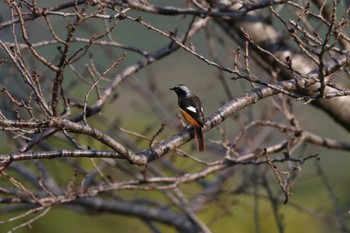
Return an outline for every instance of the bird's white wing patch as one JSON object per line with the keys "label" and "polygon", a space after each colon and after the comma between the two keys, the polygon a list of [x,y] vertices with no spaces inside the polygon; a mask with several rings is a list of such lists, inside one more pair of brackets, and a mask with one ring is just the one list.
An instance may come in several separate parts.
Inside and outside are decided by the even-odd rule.
{"label": "bird's white wing patch", "polygon": [[195,107],[191,106],[187,106],[189,107],[186,107],[186,109],[192,112],[196,113],[197,112]]}

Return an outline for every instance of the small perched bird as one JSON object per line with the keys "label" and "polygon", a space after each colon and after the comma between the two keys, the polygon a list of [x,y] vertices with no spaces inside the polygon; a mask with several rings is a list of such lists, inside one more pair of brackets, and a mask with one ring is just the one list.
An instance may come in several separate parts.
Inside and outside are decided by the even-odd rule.
{"label": "small perched bird", "polygon": [[205,122],[204,117],[203,110],[201,106],[201,102],[199,98],[191,92],[187,86],[183,84],[180,84],[176,86],[169,89],[175,91],[178,97],[178,104],[180,108],[180,112],[187,122],[193,125],[194,129],[195,137],[197,145],[197,149],[200,151],[205,151],[205,145],[203,137],[202,128]]}

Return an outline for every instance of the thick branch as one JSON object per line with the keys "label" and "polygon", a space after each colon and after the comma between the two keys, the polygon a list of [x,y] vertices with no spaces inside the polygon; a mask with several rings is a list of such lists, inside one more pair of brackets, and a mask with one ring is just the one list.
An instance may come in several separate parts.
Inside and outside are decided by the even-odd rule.
{"label": "thick branch", "polygon": [[[272,84],[268,87],[256,88],[248,92],[242,96],[228,102],[206,119],[206,123],[203,131],[206,132],[222,123],[225,120],[240,110],[264,98],[280,93],[279,90],[296,91],[301,88],[306,88],[311,86],[317,82],[320,73],[318,69],[309,72],[306,76],[308,78],[300,78],[292,80],[276,82],[276,84]],[[156,145],[151,149],[140,152],[139,155],[147,157],[147,161],[151,161],[160,157],[180,146],[193,138],[193,128],[189,128],[189,129],[178,134]],[[325,64],[324,74],[327,76],[344,68],[350,65],[350,52],[348,52],[344,55],[340,56],[332,61]]]}
{"label": "thick branch", "polygon": [[123,201],[111,201],[105,200],[98,198],[90,198],[86,199],[79,199],[69,204],[72,205],[77,205],[80,207],[86,207],[89,211],[104,212],[134,216],[144,219],[156,221],[165,224],[173,226],[180,232],[186,232],[191,233],[198,232],[199,228],[186,215],[173,212],[173,211],[160,208],[156,208],[148,206],[142,205],[140,203],[136,203]]}

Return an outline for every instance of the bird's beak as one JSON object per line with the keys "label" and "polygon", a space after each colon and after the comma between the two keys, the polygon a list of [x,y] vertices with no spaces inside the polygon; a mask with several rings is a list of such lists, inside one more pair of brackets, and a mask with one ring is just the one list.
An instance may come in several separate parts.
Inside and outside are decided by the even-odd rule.
{"label": "bird's beak", "polygon": [[171,88],[168,90],[175,90],[175,87]]}

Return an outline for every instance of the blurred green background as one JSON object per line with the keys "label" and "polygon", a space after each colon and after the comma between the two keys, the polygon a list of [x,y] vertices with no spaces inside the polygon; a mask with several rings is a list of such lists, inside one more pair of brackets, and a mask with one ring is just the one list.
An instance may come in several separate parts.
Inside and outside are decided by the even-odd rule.
{"label": "blurred green background", "polygon": [[[150,108],[144,96],[136,90],[137,85],[157,85],[155,95],[166,110],[173,125],[178,123],[175,93],[169,92],[169,88],[179,83],[186,83],[202,100],[206,117],[213,112],[227,100],[220,83],[216,78],[218,71],[181,49],[175,53],[142,70],[120,85],[116,93],[118,97],[107,105],[101,113],[107,122],[117,122],[118,127],[138,131],[146,126],[160,126],[160,120],[156,112]],[[334,192],[339,210],[345,222],[349,225],[350,182],[348,168],[350,160],[349,153],[316,147],[308,147],[301,153],[306,154],[319,153],[321,161],[309,160],[303,165],[291,188],[292,194],[288,204],[279,207],[279,212],[283,218],[286,233],[301,232],[340,232],[335,226],[337,225],[336,210],[328,192],[316,168],[320,165]],[[251,189],[251,195],[231,193],[244,177],[231,178],[230,183],[226,185],[227,193],[219,197],[221,201],[215,201],[198,215],[213,232],[256,232],[255,211],[260,220],[258,226],[260,232],[279,233],[273,214],[271,203],[267,200],[265,190],[257,190],[262,196],[259,200],[259,210],[255,210],[256,201]],[[123,232],[127,233],[152,232],[142,221],[133,217],[101,213],[86,214],[69,206],[62,205],[54,208],[45,216],[32,224],[32,229],[26,228],[19,232],[83,232],[87,233],[100,232]],[[117,42],[135,47],[151,52],[169,44],[169,40],[152,31],[148,30],[136,23],[128,20],[122,20],[112,35]],[[349,134],[335,123],[323,112],[301,102],[295,103],[295,112],[303,128],[317,134],[349,142]],[[191,17],[173,16],[157,16],[132,10],[129,15],[141,16],[144,21],[166,32],[173,31],[179,27],[179,35],[186,30]],[[123,53],[122,49],[99,46],[92,46],[88,53],[99,71],[103,71]],[[238,46],[228,39],[219,27],[211,22],[211,29],[216,36],[216,42],[221,41],[217,47],[219,58],[224,65],[231,66],[232,60],[232,53]],[[33,43],[52,38],[42,19],[25,22],[30,29],[29,36]],[[77,80],[71,70],[67,70],[64,86],[70,94],[81,101],[88,90],[88,85],[76,85]],[[97,19],[95,24],[90,23],[79,29],[77,36],[86,37],[104,32],[104,24]],[[210,56],[204,32],[202,31],[191,40],[197,51],[204,56]],[[232,94],[236,97],[252,87],[241,81],[230,81],[230,75],[224,74]],[[239,112],[240,119],[248,119],[252,111],[258,113],[262,111],[270,104],[267,99]],[[65,37],[64,25],[74,19],[50,16],[53,27],[61,38]],[[125,59],[112,74],[116,74],[143,57],[141,55],[128,51]],[[155,200],[159,197],[152,191],[123,191],[122,197],[148,197]],[[43,47],[38,50],[41,54],[54,60],[57,56],[57,45]],[[0,10],[2,21],[11,19],[10,9],[1,1]],[[12,26],[0,32],[0,40],[13,41]],[[151,1],[156,5],[172,5],[186,7],[185,1]],[[76,66],[81,74],[87,74],[84,65],[89,62],[89,56],[85,56]],[[234,136],[241,128],[234,119],[229,119],[226,126],[231,128]],[[64,186],[72,175],[68,170],[59,175]],[[5,141],[0,146],[1,153],[11,152],[13,148]],[[269,178],[275,192],[280,189],[277,180],[272,173]],[[5,232],[18,224],[18,220],[0,227],[0,231]],[[90,160],[80,159],[78,163],[88,169],[93,169]],[[91,120],[91,124],[102,130],[108,130],[102,122]],[[168,127],[162,134],[162,138],[172,135],[177,129]],[[57,171],[61,166],[52,160],[44,163]],[[176,162],[191,169],[193,163],[184,159]],[[39,5],[55,5],[62,1],[38,1]],[[219,134],[216,128],[204,136],[213,139]],[[189,195],[193,194],[191,184],[180,186]],[[53,78],[48,70],[43,76],[49,84]],[[175,231],[164,225],[156,224],[166,233]],[[237,169],[262,169],[250,165],[237,167]],[[1,213],[1,220],[5,220],[15,214]],[[16,89],[16,80],[7,86]],[[59,148],[65,146],[58,141],[54,143]],[[46,70],[39,63],[32,66]],[[205,154],[202,159],[212,159]],[[82,43],[76,43],[77,48],[81,47]],[[95,149],[100,146],[92,142]],[[314,216],[310,216],[309,212],[315,212]],[[95,99],[92,94],[91,101]],[[50,89],[44,90],[49,93]],[[136,170],[142,169],[131,167]]]}

